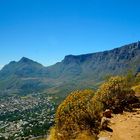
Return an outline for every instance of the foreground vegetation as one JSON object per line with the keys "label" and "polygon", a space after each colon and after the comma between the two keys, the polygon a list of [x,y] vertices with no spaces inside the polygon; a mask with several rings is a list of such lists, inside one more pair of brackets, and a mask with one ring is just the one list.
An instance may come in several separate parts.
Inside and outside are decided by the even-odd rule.
{"label": "foreground vegetation", "polygon": [[132,104],[138,102],[138,98],[135,96],[135,92],[133,87],[136,86],[136,92],[139,92],[139,87],[140,79],[139,75],[132,77],[129,74],[125,77],[121,76],[117,76],[109,78],[108,81],[102,84],[97,91],[89,90],[76,91],[71,93],[59,106],[56,113],[55,118],[55,125],[50,131],[50,135],[49,140],[78,140],[82,139],[87,140],[93,139],[92,140],[97,139],[97,135],[101,129],[101,125],[100,127],[103,112],[107,109],[109,109],[114,113],[121,113],[125,110],[130,111],[132,110]]}

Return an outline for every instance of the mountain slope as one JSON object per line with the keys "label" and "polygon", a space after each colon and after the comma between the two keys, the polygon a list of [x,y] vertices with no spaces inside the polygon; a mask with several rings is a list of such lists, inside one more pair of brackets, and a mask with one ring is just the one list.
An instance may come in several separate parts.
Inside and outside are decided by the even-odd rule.
{"label": "mountain slope", "polygon": [[114,115],[113,113],[113,118],[111,118],[111,122],[109,126],[113,131],[114,132],[105,131],[101,131],[99,135],[99,137],[107,138],[111,140],[139,140],[140,138],[140,124],[139,126],[140,122],[140,109],[135,109],[135,111],[131,112],[124,112],[124,113],[120,115],[121,114]]}
{"label": "mountain slope", "polygon": [[77,80],[81,81],[86,79],[88,80],[99,81],[103,79],[106,75],[110,75],[123,74],[127,72],[127,71],[131,69],[132,70],[135,72],[140,70],[140,42],[138,42],[136,43],[130,44],[125,46],[108,51],[101,52],[75,56],[73,55],[69,55],[65,57],[63,61],[52,66],[47,68],[49,72],[49,75],[53,76],[58,79],[66,81]]}
{"label": "mountain slope", "polygon": [[69,55],[65,57],[62,61],[57,63],[54,65],[47,67],[45,67],[38,63],[34,61],[24,57],[18,62],[13,61],[4,67],[0,72],[0,92],[7,93],[19,92],[26,93],[46,90],[46,92],[51,93],[56,93],[60,92],[62,94],[63,92],[67,93],[70,90],[85,88],[91,88],[98,83],[102,82],[105,77],[109,75],[127,74],[125,73],[131,70],[135,73],[140,71],[140,42],[136,42],[128,45],[122,46],[122,47],[107,51],[95,53],[80,55]]}
{"label": "mountain slope", "polygon": [[6,92],[14,93],[18,92],[22,93],[25,92],[32,92],[36,90],[42,89],[48,86],[43,82],[43,78],[46,74],[45,71],[46,73],[45,67],[38,63],[34,61],[24,57],[19,61],[17,62],[13,61],[8,64],[9,65],[4,66],[4,67],[0,72],[0,86],[1,92]]}
{"label": "mountain slope", "polygon": [[24,57],[22,58],[21,59],[21,60],[17,62],[13,61],[11,62],[2,69],[0,73],[0,78],[4,78],[9,76],[12,75],[16,75],[20,77],[39,77],[43,75],[44,71],[43,72],[44,67],[40,64],[34,61]]}

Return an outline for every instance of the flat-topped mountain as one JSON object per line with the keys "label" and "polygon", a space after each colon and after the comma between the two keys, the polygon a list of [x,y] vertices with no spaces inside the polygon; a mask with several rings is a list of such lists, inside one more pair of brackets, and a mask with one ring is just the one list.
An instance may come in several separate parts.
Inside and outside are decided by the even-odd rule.
{"label": "flat-topped mountain", "polygon": [[48,67],[45,67],[37,62],[24,57],[17,62],[13,61],[4,67],[0,72],[0,92],[6,92],[10,93],[15,92],[22,92],[26,93],[39,91],[46,90],[51,93],[59,92],[64,90],[66,92],[71,89],[91,88],[92,87],[103,80],[106,76],[111,75],[115,75],[126,74],[130,69],[136,74],[140,69],[140,42],[136,42],[128,45],[123,46],[119,48],[116,48],[112,50],[100,52],[81,55],[71,55],[65,56],[64,60],[53,65]]}
{"label": "flat-topped mountain", "polygon": [[134,70],[132,71],[136,72],[140,70],[140,42],[136,42],[138,43],[133,43],[128,45],[108,51],[101,52],[88,54],[80,55],[74,56],[76,55],[70,55],[66,56],[62,62],[56,64],[50,67],[48,67],[48,71],[52,74],[50,75],[54,75],[58,78],[65,78],[84,79],[82,78],[91,79],[95,81],[97,80],[101,80],[105,75],[109,75],[124,74],[129,70]]}

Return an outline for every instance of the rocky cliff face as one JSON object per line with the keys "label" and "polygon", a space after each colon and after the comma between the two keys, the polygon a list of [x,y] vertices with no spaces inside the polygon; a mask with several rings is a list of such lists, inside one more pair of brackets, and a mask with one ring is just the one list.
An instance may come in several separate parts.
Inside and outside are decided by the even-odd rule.
{"label": "rocky cliff face", "polygon": [[128,45],[108,51],[101,52],[75,56],[74,55],[70,55],[66,56],[62,62],[52,66],[48,68],[48,72],[49,70],[51,74],[55,73],[57,78],[61,78],[65,77],[66,78],[70,77],[76,79],[80,79],[84,77],[84,78],[89,79],[99,80],[103,78],[104,76],[109,75],[124,74],[129,70],[133,70],[134,72],[139,71],[140,67],[140,42],[136,42],[138,43],[133,43]]}

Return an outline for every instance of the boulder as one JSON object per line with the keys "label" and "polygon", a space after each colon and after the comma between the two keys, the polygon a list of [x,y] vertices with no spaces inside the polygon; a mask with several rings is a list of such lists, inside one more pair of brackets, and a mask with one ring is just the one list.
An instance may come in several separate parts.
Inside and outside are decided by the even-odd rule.
{"label": "boulder", "polygon": [[105,129],[103,130],[107,129],[107,127],[110,121],[110,119],[105,117],[102,117],[101,122],[101,129]]}
{"label": "boulder", "polygon": [[110,109],[106,109],[103,113],[103,116],[107,118],[111,118],[112,111]]}

